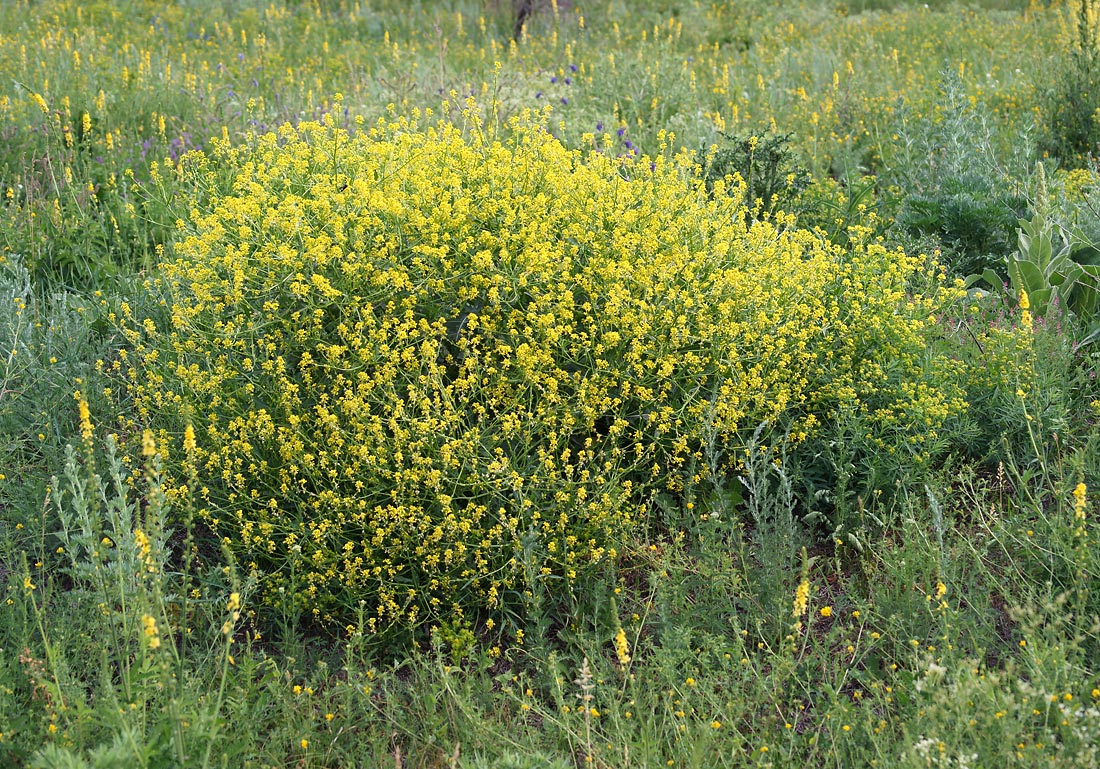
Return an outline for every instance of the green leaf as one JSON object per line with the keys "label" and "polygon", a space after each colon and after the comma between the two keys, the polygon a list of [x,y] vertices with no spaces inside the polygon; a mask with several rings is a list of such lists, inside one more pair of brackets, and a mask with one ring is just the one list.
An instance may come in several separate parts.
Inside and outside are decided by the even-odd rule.
{"label": "green leaf", "polygon": [[986,268],[981,276],[994,290],[1001,289],[1004,287],[1004,281],[1002,277],[991,268]]}
{"label": "green leaf", "polygon": [[1053,297],[1057,295],[1057,289],[1053,287],[1046,288],[1037,290],[1033,292],[1028,292],[1032,311],[1035,315],[1041,315],[1045,314],[1050,304]]}
{"label": "green leaf", "polygon": [[1080,345],[1087,345],[1100,340],[1100,324],[1096,324],[1092,329],[1080,342]]}
{"label": "green leaf", "polygon": [[1049,284],[1045,275],[1037,265],[1029,261],[1020,260],[1011,265],[1010,272],[1015,275],[1014,286],[1018,291],[1024,290],[1031,296],[1044,289],[1049,289]]}

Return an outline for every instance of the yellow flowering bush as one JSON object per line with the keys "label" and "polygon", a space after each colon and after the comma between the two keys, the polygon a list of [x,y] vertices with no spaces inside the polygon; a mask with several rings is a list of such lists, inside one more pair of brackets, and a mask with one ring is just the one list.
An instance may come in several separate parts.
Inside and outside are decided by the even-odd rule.
{"label": "yellow flowering bush", "polygon": [[[569,589],[629,544],[631,533],[649,524],[654,495],[678,493],[734,466],[742,437],[766,420],[798,442],[811,435],[841,407],[864,414],[871,438],[915,452],[962,404],[957,391],[929,373],[944,363],[930,353],[924,337],[939,303],[954,297],[918,260],[869,244],[843,251],[781,222],[746,223],[738,196],[710,195],[683,157],[624,159],[566,149],[535,122],[514,121],[504,140],[480,130],[396,120],[350,134],[328,122],[285,126],[243,147],[218,149],[210,162],[237,168],[231,189],[193,212],[153,287],[164,299],[166,318],[130,318],[132,389],[140,415],[161,430],[157,445],[174,445],[191,425],[186,450],[170,449],[199,479],[192,492],[200,516],[237,556],[260,571],[267,602],[289,596],[320,619],[345,617],[362,602],[375,633],[471,620],[476,611],[510,611],[535,579]],[[201,158],[188,173],[208,173]]]}

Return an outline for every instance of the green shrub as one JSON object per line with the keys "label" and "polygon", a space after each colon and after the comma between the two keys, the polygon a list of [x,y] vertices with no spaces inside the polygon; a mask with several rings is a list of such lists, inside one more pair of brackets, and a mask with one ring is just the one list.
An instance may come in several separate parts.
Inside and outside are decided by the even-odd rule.
{"label": "green shrub", "polygon": [[[928,352],[925,336],[941,303],[958,295],[916,259],[859,243],[845,253],[808,232],[746,222],[737,195],[713,194],[691,177],[691,158],[619,159],[567,150],[538,126],[515,120],[505,141],[445,124],[425,129],[400,119],[353,135],[328,123],[284,127],[241,149],[221,148],[215,162],[239,168],[232,192],[193,212],[161,277],[151,283],[171,317],[128,319],[135,354],[129,374],[138,418],[159,425],[158,444],[198,472],[199,514],[243,563],[262,571],[262,599],[326,619],[346,618],[363,600],[375,638],[421,626],[449,627],[454,638],[484,613],[505,619],[537,584],[565,597],[651,526],[663,525],[652,502],[724,485],[755,426],[767,421],[797,446],[840,412],[860,414],[866,439],[893,454],[921,462],[942,422],[964,406],[947,361]],[[187,424],[194,425],[195,444],[179,450]],[[187,173],[202,177],[208,164],[199,157]]]}
{"label": "green shrub", "polygon": [[885,186],[901,190],[892,239],[908,249],[912,243],[933,239],[941,249],[941,260],[952,275],[963,277],[990,268],[1002,269],[1003,258],[1014,250],[1016,221],[1027,211],[1028,200],[1019,193],[1021,181],[1029,171],[1032,148],[1027,141],[1019,141],[1011,148],[999,147],[988,116],[967,94],[957,74],[948,70],[942,76],[937,96],[929,114],[918,114],[905,104],[898,105],[894,128],[897,141],[883,160],[886,167],[880,177]]}
{"label": "green shrub", "polygon": [[746,212],[758,218],[769,218],[781,211],[788,211],[791,204],[811,183],[810,173],[796,164],[790,144],[793,134],[779,135],[766,130],[746,136],[732,136],[723,134],[722,141],[710,149],[696,151],[696,157],[702,167],[702,176],[711,190],[715,182],[737,174],[744,183],[743,194],[746,205]]}

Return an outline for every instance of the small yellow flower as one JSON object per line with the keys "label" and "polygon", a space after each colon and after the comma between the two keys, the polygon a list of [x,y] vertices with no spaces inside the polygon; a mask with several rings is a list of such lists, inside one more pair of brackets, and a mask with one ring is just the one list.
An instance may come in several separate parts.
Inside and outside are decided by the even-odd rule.
{"label": "small yellow flower", "polygon": [[300,746],[303,750],[308,748],[309,744],[308,740],[304,738],[300,740]]}
{"label": "small yellow flower", "polygon": [[832,616],[833,611],[831,606],[823,606],[820,610],[821,616],[827,618]]}

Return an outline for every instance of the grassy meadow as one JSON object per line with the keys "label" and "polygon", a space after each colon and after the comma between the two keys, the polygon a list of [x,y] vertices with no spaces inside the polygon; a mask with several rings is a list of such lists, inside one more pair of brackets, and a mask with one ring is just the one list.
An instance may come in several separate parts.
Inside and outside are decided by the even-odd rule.
{"label": "grassy meadow", "polygon": [[123,767],[465,767],[1094,767],[1100,760],[1100,381],[1100,8],[1094,0],[1063,2],[583,0],[8,0],[0,11],[0,766],[63,769]]}

